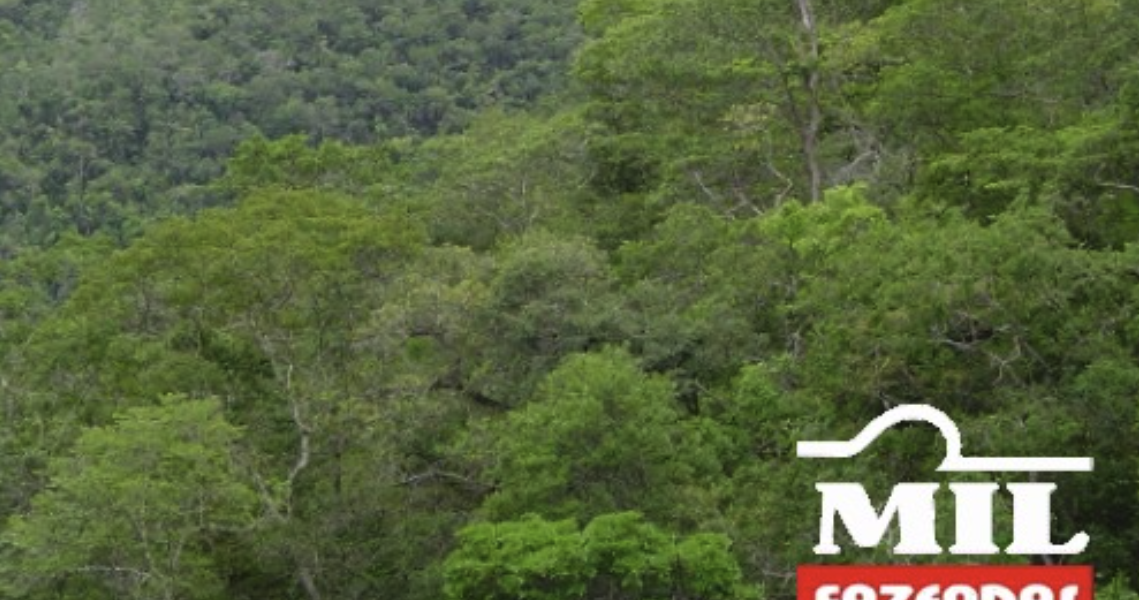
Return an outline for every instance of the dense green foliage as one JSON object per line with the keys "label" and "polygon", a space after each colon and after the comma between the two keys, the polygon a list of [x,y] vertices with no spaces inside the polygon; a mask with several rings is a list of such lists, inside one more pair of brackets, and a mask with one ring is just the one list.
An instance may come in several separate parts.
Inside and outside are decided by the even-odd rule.
{"label": "dense green foliage", "polygon": [[[888,406],[928,402],[956,418],[971,454],[1095,456],[1095,474],[1063,475],[1053,503],[1056,539],[1083,528],[1106,597],[1133,600],[1139,562],[1139,20],[1136,0],[584,0],[581,4],[514,0],[200,2],[0,0],[0,600],[63,598],[505,600],[790,598],[797,564],[815,560],[819,480],[863,482],[877,496],[898,481],[950,480],[934,472],[945,448],[928,427],[894,429],[852,461],[796,460],[796,440],[847,438]],[[897,561],[885,547],[843,553],[839,561]],[[1008,499],[996,507],[996,536],[1010,536]],[[952,535],[953,507],[939,506],[938,531]],[[1056,561],[1056,557],[998,556],[1003,563]]]}
{"label": "dense green foliage", "polygon": [[219,175],[238,141],[257,135],[275,138],[290,134],[360,143],[460,130],[477,111],[490,107],[520,107],[564,86],[566,61],[580,36],[574,24],[572,3],[550,0],[385,1],[339,0],[206,1],[16,0],[0,3],[0,211],[0,255],[16,244],[52,242],[61,231],[104,232],[131,238],[148,219],[196,210],[226,200],[208,184]]}

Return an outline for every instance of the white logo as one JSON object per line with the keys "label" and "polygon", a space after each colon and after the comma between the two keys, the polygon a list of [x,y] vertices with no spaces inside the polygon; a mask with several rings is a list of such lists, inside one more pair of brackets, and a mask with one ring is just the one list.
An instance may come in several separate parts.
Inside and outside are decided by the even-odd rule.
{"label": "white logo", "polygon": [[[940,554],[942,550],[935,537],[935,494],[941,486],[936,483],[903,483],[896,485],[881,514],[876,513],[863,486],[857,483],[817,483],[816,487],[822,494],[822,512],[820,524],[820,543],[813,549],[817,555],[838,554],[841,550],[834,540],[834,517],[841,518],[856,545],[866,548],[876,546],[885,534],[891,520],[897,518],[901,539],[894,548],[896,554]],[[927,405],[900,405],[872,420],[854,439],[846,441],[807,441],[797,443],[797,455],[802,458],[850,458],[860,453],[889,428],[905,421],[923,421],[937,428],[946,441],[946,456],[937,471],[945,472],[1091,472],[1094,459],[1085,457],[963,457],[960,432],[955,422],[938,409]],[[1013,497],[1013,541],[1004,551],[1009,554],[1078,554],[1086,548],[1090,537],[1083,531],[1061,546],[1051,542],[1051,495],[1056,489],[1056,483],[1010,483],[1005,486]],[[956,502],[956,541],[948,550],[953,555],[991,555],[1000,552],[992,540],[992,498],[1000,486],[995,483],[949,483]]]}

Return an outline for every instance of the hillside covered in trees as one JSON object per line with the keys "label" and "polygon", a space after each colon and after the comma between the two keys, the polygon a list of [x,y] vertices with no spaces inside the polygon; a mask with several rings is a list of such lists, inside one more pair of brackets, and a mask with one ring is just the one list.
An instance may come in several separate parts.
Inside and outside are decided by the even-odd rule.
{"label": "hillside covered in trees", "polygon": [[[818,481],[859,481],[882,500],[896,481],[958,481],[935,471],[946,448],[931,427],[896,428],[854,460],[815,462],[794,457],[797,440],[848,438],[892,405],[927,402],[954,417],[973,456],[1094,456],[1095,473],[1055,475],[1055,539],[1087,530],[1092,543],[1074,562],[1094,564],[1102,598],[1134,600],[1139,568],[1139,8],[1136,0],[264,0],[0,0],[0,600],[30,599],[751,600],[793,598],[795,565],[817,561]],[[966,561],[968,557],[900,557],[877,550],[847,550],[832,562]],[[1002,548],[1011,536],[1011,499],[998,494],[994,531]],[[952,538],[953,504],[939,504],[938,530]],[[1064,557],[1000,555],[1000,563],[1054,563]]]}

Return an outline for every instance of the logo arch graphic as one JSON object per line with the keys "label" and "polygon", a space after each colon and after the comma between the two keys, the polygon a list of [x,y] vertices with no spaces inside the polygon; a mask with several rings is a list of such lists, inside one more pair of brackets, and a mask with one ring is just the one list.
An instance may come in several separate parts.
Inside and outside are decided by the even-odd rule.
{"label": "logo arch graphic", "polygon": [[1093,470],[1093,459],[1089,457],[971,457],[963,456],[960,432],[955,422],[943,412],[929,405],[910,404],[898,406],[882,414],[867,425],[852,439],[844,441],[802,441],[797,443],[797,455],[802,458],[850,458],[859,454],[888,429],[902,422],[921,421],[934,426],[946,441],[946,457],[936,470],[940,472],[1089,472]]}

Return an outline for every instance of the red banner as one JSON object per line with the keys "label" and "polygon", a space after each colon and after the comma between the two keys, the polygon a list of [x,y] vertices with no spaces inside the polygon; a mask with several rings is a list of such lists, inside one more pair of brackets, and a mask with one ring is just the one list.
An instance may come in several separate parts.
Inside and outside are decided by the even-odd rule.
{"label": "red banner", "polygon": [[1093,600],[1093,568],[1089,566],[898,566],[876,565],[835,566],[803,565],[798,568],[797,600]]}

